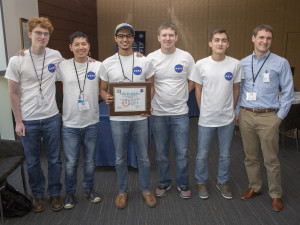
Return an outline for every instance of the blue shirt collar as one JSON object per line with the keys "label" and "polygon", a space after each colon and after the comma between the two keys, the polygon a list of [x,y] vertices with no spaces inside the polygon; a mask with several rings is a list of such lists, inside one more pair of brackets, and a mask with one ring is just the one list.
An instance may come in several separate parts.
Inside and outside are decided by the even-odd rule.
{"label": "blue shirt collar", "polygon": [[[268,51],[262,58],[258,58],[260,59],[263,59],[267,57],[270,52],[270,50],[268,50]],[[253,50],[252,57],[254,56],[255,59],[258,59],[256,56],[255,54],[255,50],[254,52]]]}

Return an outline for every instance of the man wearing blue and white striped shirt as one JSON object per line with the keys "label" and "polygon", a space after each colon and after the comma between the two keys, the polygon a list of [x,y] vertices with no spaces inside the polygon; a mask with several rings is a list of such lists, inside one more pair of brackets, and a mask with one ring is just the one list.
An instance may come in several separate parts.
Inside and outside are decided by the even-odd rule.
{"label": "man wearing blue and white striped shirt", "polygon": [[[245,154],[245,165],[249,181],[249,189],[240,196],[242,200],[250,199],[261,192],[262,180],[260,170],[259,149],[261,148],[263,154],[265,167],[267,171],[269,194],[272,199],[272,210],[279,211],[284,207],[281,199],[282,195],[281,174],[278,156],[279,148],[278,142],[279,138],[279,127],[281,122],[288,113],[291,106],[294,95],[293,86],[293,80],[290,67],[287,60],[269,51],[272,42],[273,30],[271,26],[263,24],[255,28],[253,32],[252,41],[254,44],[254,53],[241,60],[244,73],[244,80],[241,81],[240,88],[240,96],[236,110],[236,125],[239,125],[241,133]],[[279,86],[281,88],[282,98],[279,102]]]}

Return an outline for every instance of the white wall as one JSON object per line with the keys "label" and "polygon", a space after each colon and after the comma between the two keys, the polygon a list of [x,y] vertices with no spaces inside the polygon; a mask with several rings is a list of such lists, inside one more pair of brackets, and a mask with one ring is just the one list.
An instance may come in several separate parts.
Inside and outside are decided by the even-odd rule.
{"label": "white wall", "polygon": [[[21,47],[21,39],[19,19],[21,17],[26,19],[30,19],[32,17],[39,17],[38,6],[38,0],[2,0],[2,3],[4,20],[6,36],[7,52],[8,58],[14,55]],[[15,139],[14,134],[13,122],[12,115],[11,106],[9,102],[8,89],[7,84],[7,80],[2,76],[0,76],[0,131],[2,139],[8,139],[12,140]]]}

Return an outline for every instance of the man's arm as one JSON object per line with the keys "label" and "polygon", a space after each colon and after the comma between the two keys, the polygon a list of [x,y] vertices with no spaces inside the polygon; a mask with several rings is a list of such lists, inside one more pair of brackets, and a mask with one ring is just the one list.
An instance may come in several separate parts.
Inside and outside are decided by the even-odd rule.
{"label": "man's arm", "polygon": [[100,94],[101,98],[105,100],[106,104],[110,104],[114,102],[114,97],[112,96],[107,92],[108,88],[108,82],[107,82],[103,80],[101,80],[100,83]]}
{"label": "man's arm", "polygon": [[190,93],[195,87],[195,82],[191,81],[190,79],[188,82],[188,89]]}
{"label": "man's arm", "polygon": [[152,78],[146,79],[147,82],[151,82],[151,99],[153,99],[155,91],[154,86],[154,76],[150,77]]}
{"label": "man's arm", "polygon": [[195,84],[195,94],[197,102],[199,109],[200,111],[201,103],[201,99],[202,89],[203,85],[196,83]]}
{"label": "man's arm", "polygon": [[233,102],[234,100],[233,104],[234,108],[235,111],[236,107],[239,97],[240,87],[240,83],[238,82],[239,83],[234,83],[233,86]]}
{"label": "man's arm", "polygon": [[25,127],[23,123],[20,109],[19,90],[19,83],[11,80],[8,80],[8,84],[10,101],[12,109],[14,114],[16,125],[16,126],[15,130],[18,136],[25,136]]}

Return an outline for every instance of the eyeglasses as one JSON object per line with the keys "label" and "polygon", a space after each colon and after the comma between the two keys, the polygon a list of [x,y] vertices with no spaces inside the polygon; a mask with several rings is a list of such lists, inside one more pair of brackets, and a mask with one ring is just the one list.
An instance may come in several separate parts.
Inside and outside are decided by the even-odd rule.
{"label": "eyeglasses", "polygon": [[121,39],[125,38],[126,37],[128,39],[132,38],[135,36],[132,34],[125,34],[127,35],[123,34],[117,34],[116,36]]}
{"label": "eyeglasses", "polygon": [[38,36],[40,36],[44,35],[44,37],[48,37],[51,35],[47,32],[43,32],[45,33],[38,31],[33,32]]}

